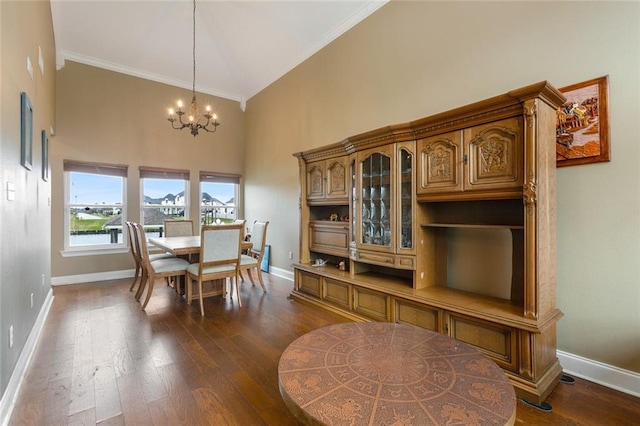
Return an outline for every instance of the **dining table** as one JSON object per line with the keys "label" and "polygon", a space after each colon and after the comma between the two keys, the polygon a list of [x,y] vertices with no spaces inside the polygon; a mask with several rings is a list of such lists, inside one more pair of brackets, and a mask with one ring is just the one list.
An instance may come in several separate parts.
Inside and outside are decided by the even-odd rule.
{"label": "dining table", "polygon": [[[201,248],[201,239],[200,235],[195,235],[191,236],[157,237],[148,238],[149,243],[158,248],[177,256],[183,257],[193,263],[198,261]],[[225,295],[224,286],[224,279],[203,282],[203,297],[221,295]],[[192,292],[184,291],[184,295],[189,303],[199,297],[197,292]],[[241,241],[241,248],[242,252],[250,250],[253,246],[250,241]],[[178,288],[181,294],[186,288],[186,276],[185,278],[185,285]]]}
{"label": "dining table", "polygon": [[[191,236],[159,237],[149,238],[149,242],[154,246],[172,254],[176,256],[193,255],[199,255],[201,247],[201,238],[198,234]],[[250,241],[241,241],[241,247],[242,251],[251,249],[253,245]]]}

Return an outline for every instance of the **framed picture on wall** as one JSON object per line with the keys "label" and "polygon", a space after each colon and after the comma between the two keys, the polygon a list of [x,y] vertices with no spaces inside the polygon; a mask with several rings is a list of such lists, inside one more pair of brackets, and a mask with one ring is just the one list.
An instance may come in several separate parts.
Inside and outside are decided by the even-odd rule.
{"label": "framed picture on wall", "polygon": [[610,161],[608,102],[608,75],[568,86],[559,89],[567,99],[566,103],[557,110],[556,119],[556,163],[558,167],[582,164]]}
{"label": "framed picture on wall", "polygon": [[32,168],[32,150],[33,128],[33,108],[26,93],[22,91],[21,96],[21,165],[30,171]]}
{"label": "framed picture on wall", "polygon": [[42,177],[43,181],[49,181],[49,139],[45,130],[42,130],[41,134],[42,136]]}

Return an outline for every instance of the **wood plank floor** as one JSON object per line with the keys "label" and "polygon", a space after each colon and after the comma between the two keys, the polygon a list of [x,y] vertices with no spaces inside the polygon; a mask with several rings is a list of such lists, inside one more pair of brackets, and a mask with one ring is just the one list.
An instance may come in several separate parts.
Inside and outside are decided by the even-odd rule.
{"label": "wood plank floor", "polygon": [[[289,281],[265,274],[268,294],[246,282],[242,284],[243,307],[239,310],[235,300],[212,297],[205,301],[206,317],[201,318],[197,302],[189,307],[170,287],[158,283],[145,313],[129,291],[129,280],[58,287],[54,288],[55,299],[11,418],[11,425],[292,425],[297,424],[280,397],[277,380],[277,367],[280,354],[298,336],[322,326],[346,321],[337,316],[286,299],[293,285]],[[640,425],[640,399],[577,378],[575,385],[559,384],[547,400],[553,407],[552,413],[545,413],[518,402],[516,425]]]}

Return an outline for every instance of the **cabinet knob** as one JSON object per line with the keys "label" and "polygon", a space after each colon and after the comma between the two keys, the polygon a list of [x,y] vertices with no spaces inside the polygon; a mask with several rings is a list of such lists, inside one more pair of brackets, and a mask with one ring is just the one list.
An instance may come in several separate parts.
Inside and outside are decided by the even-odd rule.
{"label": "cabinet knob", "polygon": [[463,157],[463,162],[465,165],[468,164],[468,156],[466,153]]}

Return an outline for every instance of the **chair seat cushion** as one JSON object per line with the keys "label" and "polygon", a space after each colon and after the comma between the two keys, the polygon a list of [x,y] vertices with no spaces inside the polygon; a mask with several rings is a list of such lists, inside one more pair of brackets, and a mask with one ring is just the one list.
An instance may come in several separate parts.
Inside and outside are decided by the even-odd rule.
{"label": "chair seat cushion", "polygon": [[[227,265],[212,266],[203,268],[203,275],[223,272],[234,271],[235,269],[235,265],[231,265],[227,264]],[[200,265],[199,263],[195,263],[189,265],[186,270],[186,272],[195,276],[199,275],[199,269]]]}
{"label": "chair seat cushion", "polygon": [[151,265],[155,273],[165,273],[175,271],[181,273],[186,270],[189,265],[189,262],[183,259],[172,257],[173,258],[160,259],[151,261]]}
{"label": "chair seat cushion", "polygon": [[249,267],[254,266],[258,264],[258,259],[255,258],[251,256],[242,254],[244,255],[241,255],[241,267]]}

